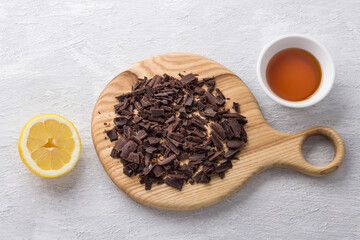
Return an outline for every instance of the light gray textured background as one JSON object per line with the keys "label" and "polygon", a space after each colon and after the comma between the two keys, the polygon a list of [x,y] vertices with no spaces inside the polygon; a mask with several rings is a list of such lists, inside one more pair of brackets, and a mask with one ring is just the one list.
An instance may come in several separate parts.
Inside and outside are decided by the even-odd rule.
{"label": "light gray textured background", "polygon": [[[0,239],[272,239],[360,239],[360,123],[360,1],[237,1],[105,1],[9,1],[2,0],[0,4],[0,121]],[[112,78],[133,63],[144,58],[169,51],[197,53],[215,60],[232,70],[248,85],[259,102],[265,117],[274,128],[286,132],[293,132],[317,125],[328,125],[337,130],[345,141],[347,152],[343,165],[332,175],[319,179],[282,169],[272,169],[258,175],[241,190],[223,202],[207,208],[189,212],[173,212],[146,207],[130,199],[113,184],[103,169],[96,155],[91,139],[90,120],[93,107],[100,92]],[[278,105],[267,97],[257,82],[255,68],[257,58],[263,46],[275,37],[290,33],[301,33],[310,35],[322,42],[333,56],[336,67],[336,82],[328,97],[315,106],[304,109],[291,109]],[[83,144],[81,158],[73,171],[57,179],[43,179],[29,171],[18,156],[17,141],[23,125],[33,116],[48,112],[55,112],[73,121],[80,133]],[[306,146],[306,154],[312,163],[325,164],[331,160],[332,148],[324,139],[316,139]]]}

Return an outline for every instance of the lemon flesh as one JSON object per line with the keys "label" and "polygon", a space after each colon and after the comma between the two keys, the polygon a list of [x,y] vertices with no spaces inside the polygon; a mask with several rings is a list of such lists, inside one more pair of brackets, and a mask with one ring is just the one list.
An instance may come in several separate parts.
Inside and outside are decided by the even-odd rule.
{"label": "lemon flesh", "polygon": [[57,177],[71,170],[75,165],[79,157],[81,150],[81,141],[75,126],[68,120],[56,114],[45,114],[33,118],[25,125],[20,136],[19,145],[19,149],[20,155],[23,161],[32,171],[41,176],[48,177]]}

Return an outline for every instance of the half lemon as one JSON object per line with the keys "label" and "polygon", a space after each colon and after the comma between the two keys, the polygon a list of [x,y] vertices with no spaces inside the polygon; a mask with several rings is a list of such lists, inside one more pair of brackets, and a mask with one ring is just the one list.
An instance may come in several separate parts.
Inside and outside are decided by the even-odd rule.
{"label": "half lemon", "polygon": [[81,141],[78,133],[74,125],[67,119],[56,114],[44,114],[35,117],[29,120],[21,131],[18,147],[21,159],[26,164],[28,168],[39,176],[51,178],[60,176],[70,171],[76,164],[80,156],[81,148]]}

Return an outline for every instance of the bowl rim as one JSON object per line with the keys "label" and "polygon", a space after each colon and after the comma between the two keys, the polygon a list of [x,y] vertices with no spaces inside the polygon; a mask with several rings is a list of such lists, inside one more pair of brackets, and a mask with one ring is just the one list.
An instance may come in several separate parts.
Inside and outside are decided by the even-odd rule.
{"label": "bowl rim", "polygon": [[[298,108],[302,108],[310,106],[315,104],[319,102],[325,98],[331,90],[333,86],[335,78],[335,68],[333,60],[329,52],[325,47],[325,46],[315,39],[307,35],[301,34],[286,34],[275,38],[265,45],[260,54],[257,61],[257,77],[261,87],[269,97],[278,103],[287,107]],[[314,95],[307,99],[300,101],[289,101],[279,97],[274,93],[266,87],[265,83],[266,79],[263,79],[261,75],[261,64],[265,54],[276,42],[289,38],[295,38],[305,39],[312,42],[323,51],[325,56],[329,61],[329,76],[326,80],[326,84],[321,87],[326,89],[317,98],[313,98]]]}

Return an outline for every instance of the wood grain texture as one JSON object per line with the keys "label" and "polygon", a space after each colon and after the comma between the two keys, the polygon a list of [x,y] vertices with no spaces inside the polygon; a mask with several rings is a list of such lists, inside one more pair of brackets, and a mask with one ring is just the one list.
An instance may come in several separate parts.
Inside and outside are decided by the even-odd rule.
{"label": "wood grain texture", "polygon": [[[141,203],[154,207],[175,210],[190,210],[208,206],[216,203],[226,198],[239,189],[252,177],[263,170],[276,167],[292,169],[313,176],[325,176],[335,171],[342,163],[345,153],[345,146],[340,136],[332,128],[321,126],[315,127],[298,133],[288,134],[279,132],[272,128],[263,118],[259,105],[249,89],[234,73],[218,63],[202,56],[185,53],[167,53],[146,59],[135,64],[114,78],[106,87],[101,94],[94,108],[91,126],[93,140],[96,151],[105,170],[116,185],[133,199]],[[146,76],[151,77],[156,74],[162,75],[164,73],[174,76],[183,71],[199,74],[199,78],[216,76],[216,86],[230,99],[227,103],[230,109],[233,101],[239,102],[242,114],[247,117],[249,123],[245,126],[249,141],[239,155],[240,161],[233,161],[233,168],[228,171],[225,178],[212,177],[212,181],[208,184],[185,185],[181,192],[166,185],[154,185],[151,191],[145,191],[144,186],[140,184],[137,175],[129,178],[122,171],[123,167],[119,160],[110,157],[110,153],[114,144],[105,139],[104,123],[110,123],[110,128],[114,126],[112,121],[115,116],[113,107],[117,102],[115,97],[131,90],[131,86],[136,82],[138,77]],[[313,166],[305,160],[302,154],[301,146],[306,139],[314,135],[322,135],[330,139],[335,149],[335,155],[333,161],[326,166]]]}

